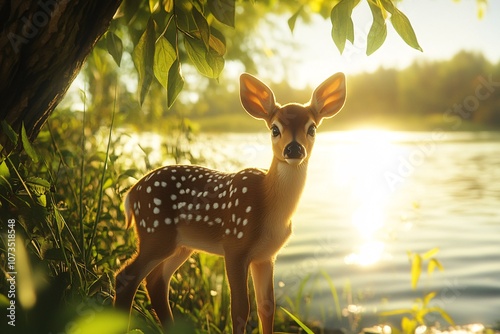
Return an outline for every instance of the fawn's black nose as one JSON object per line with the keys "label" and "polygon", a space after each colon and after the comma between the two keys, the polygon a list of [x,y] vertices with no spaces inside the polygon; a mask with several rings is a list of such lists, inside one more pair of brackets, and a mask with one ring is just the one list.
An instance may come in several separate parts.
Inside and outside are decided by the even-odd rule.
{"label": "fawn's black nose", "polygon": [[284,150],[284,157],[287,159],[301,159],[305,158],[305,150],[303,146],[297,142],[293,141],[287,145]]}

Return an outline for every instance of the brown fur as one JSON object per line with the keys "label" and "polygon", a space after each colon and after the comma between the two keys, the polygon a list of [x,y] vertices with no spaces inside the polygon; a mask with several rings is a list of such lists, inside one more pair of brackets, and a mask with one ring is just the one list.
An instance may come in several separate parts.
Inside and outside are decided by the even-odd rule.
{"label": "brown fur", "polygon": [[243,74],[241,78],[240,94],[242,103],[247,112],[254,117],[265,121],[272,132],[273,158],[268,172],[251,168],[230,174],[195,166],[166,166],[151,172],[135,184],[127,194],[125,201],[125,214],[128,228],[134,221],[140,243],[137,256],[120,271],[116,278],[115,305],[129,311],[138,285],[146,278],[148,292],[154,309],[161,321],[172,321],[173,317],[168,301],[168,288],[172,274],[195,251],[202,251],[224,256],[231,295],[231,313],[234,333],[244,334],[249,313],[249,304],[247,284],[249,269],[252,273],[256,295],[258,312],[264,334],[272,333],[275,306],[273,282],[273,269],[276,255],[290,237],[292,230],[291,219],[297,207],[306,179],[308,162],[315,139],[314,131],[324,118],[331,117],[339,111],[345,101],[345,86],[343,74],[336,74],[328,79],[314,91],[310,102],[306,105],[292,104],[281,106],[275,102],[274,94],[267,86],[248,74]]}

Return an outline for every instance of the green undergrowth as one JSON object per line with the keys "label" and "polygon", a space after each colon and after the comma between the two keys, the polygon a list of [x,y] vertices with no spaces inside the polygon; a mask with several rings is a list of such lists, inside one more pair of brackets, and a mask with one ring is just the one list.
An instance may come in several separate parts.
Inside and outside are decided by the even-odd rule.
{"label": "green undergrowth", "polygon": [[[114,274],[136,251],[136,238],[132,229],[125,229],[122,202],[124,193],[137,179],[156,166],[150,160],[151,149],[137,145],[134,152],[127,152],[123,145],[131,138],[129,134],[114,129],[112,116],[105,128],[93,128],[86,114],[60,110],[53,115],[32,146],[24,137],[10,136],[13,143],[24,148],[21,153],[14,153],[0,159],[0,265],[3,271],[0,281],[0,308],[7,313],[1,317],[5,320],[9,314],[11,286],[9,282],[15,275],[15,331],[22,333],[163,333],[163,329],[155,322],[143,285],[138,290],[130,317],[113,309]],[[221,258],[204,254],[197,254],[190,258],[173,277],[170,294],[170,301],[177,321],[174,327],[166,329],[170,333],[229,333],[231,328],[229,292],[224,271],[224,263]],[[325,323],[331,323],[349,333],[358,332],[361,314],[346,312],[347,306],[358,301],[349,284],[340,289],[325,271],[305,275],[293,294],[280,296],[277,301],[275,331],[283,333],[330,333],[325,328]],[[189,149],[192,134],[182,119],[167,130],[173,141],[160,144],[161,154],[165,162],[180,162],[203,163],[205,158],[193,156]],[[425,324],[425,312],[438,312],[448,321],[448,315],[442,310],[431,309],[428,303],[434,295],[430,292],[421,299],[423,313],[414,313],[414,309],[397,310],[381,315],[381,319],[395,315],[402,319],[401,332],[409,333],[416,325]],[[320,316],[314,316],[312,311],[319,294],[318,284],[326,284],[329,290],[330,306],[321,310]],[[411,253],[412,261],[427,261],[435,269],[443,269],[432,252],[421,255]],[[259,325],[252,291],[252,308],[247,333],[259,333]],[[15,268],[8,271],[10,242],[15,242]],[[1,333],[10,333],[13,327],[6,321],[1,320]],[[10,238],[9,221],[14,223],[15,238]],[[411,276],[417,281],[417,264],[413,264]],[[9,126],[3,123],[3,129],[9,131]]]}
{"label": "green undergrowth", "polygon": [[[24,148],[21,153],[14,153],[0,159],[0,265],[4,273],[0,279],[0,306],[4,312],[11,302],[9,280],[16,279],[15,301],[15,331],[24,333],[163,333],[162,328],[155,322],[144,287],[139,287],[130,318],[112,308],[112,299],[114,295],[114,273],[136,252],[136,239],[133,229],[125,229],[122,201],[127,189],[140,177],[154,167],[149,158],[150,148],[138,146],[132,160],[122,146],[129,138],[128,134],[115,130],[111,118],[107,129],[93,128],[84,113],[59,111],[52,116],[32,146],[26,139],[12,135],[12,142]],[[228,333],[231,327],[229,312],[230,304],[223,260],[218,257],[197,253],[187,261],[174,276],[171,285],[170,300],[177,322],[169,332],[188,333]],[[174,141],[161,144],[162,156],[168,162],[175,163],[180,162],[203,163],[203,157],[194,157],[188,149],[191,135],[181,120],[169,129]],[[7,270],[9,263],[9,222],[14,222],[15,244],[15,272]],[[283,331],[296,327],[293,321],[278,310],[276,327]],[[254,305],[247,331],[258,332],[258,321]],[[2,332],[8,332],[14,327],[2,320]],[[11,131],[6,123],[3,128]]]}

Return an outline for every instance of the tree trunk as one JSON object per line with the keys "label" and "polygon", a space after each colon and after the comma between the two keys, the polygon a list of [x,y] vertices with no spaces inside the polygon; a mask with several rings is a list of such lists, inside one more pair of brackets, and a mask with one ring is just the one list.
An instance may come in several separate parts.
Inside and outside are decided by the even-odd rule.
{"label": "tree trunk", "polygon": [[[30,141],[35,138],[48,117],[62,99],[70,85],[79,72],[86,58],[98,40],[106,31],[122,0],[42,0],[34,1],[8,0],[0,4],[0,121],[5,121],[19,134],[23,123]],[[5,156],[15,149],[4,131],[0,129],[0,154]]]}

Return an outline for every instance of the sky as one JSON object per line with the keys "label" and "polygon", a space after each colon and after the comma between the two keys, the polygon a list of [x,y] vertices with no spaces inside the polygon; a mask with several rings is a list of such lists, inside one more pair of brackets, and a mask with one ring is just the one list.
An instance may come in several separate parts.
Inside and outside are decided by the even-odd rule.
{"label": "sky", "polygon": [[415,31],[423,52],[418,51],[405,44],[389,23],[387,39],[380,49],[370,56],[365,56],[366,36],[371,25],[371,13],[365,0],[353,12],[355,39],[354,45],[347,45],[342,56],[336,48],[331,38],[331,22],[322,18],[318,15],[310,26],[299,19],[292,35],[284,19],[280,24],[284,27],[278,32],[274,31],[267,34],[266,43],[271,44],[279,38],[282,45],[290,45],[290,49],[282,53],[289,55],[289,59],[283,59],[282,55],[269,58],[271,64],[259,74],[265,78],[272,77],[275,81],[292,80],[295,87],[315,86],[332,74],[339,71],[349,74],[353,74],[365,71],[373,71],[382,66],[389,67],[404,68],[417,59],[441,60],[448,59],[461,50],[465,50],[482,52],[493,63],[500,62],[500,0],[490,0],[482,19],[478,18],[477,12],[478,8],[475,0],[403,0],[398,7],[409,19]]}
{"label": "sky", "polygon": [[[262,60],[257,73],[253,73],[266,83],[288,81],[295,88],[315,87],[336,72],[351,74],[374,71],[380,67],[404,68],[416,60],[441,60],[450,58],[461,50],[477,51],[482,53],[493,63],[500,63],[500,0],[489,0],[483,19],[478,18],[476,0],[402,0],[398,7],[409,19],[414,29],[423,52],[415,50],[406,44],[388,23],[388,33],[386,41],[373,55],[366,56],[366,37],[371,26],[372,18],[367,2],[363,0],[354,10],[352,18],[354,23],[355,41],[353,45],[346,41],[346,51],[341,55],[331,39],[331,23],[329,19],[325,20],[320,15],[315,15],[311,24],[298,19],[293,34],[289,29],[287,21],[291,14],[283,16],[271,16],[272,25],[266,24],[263,19],[260,37],[255,33],[255,44],[262,46],[260,53],[256,52],[252,56]],[[227,62],[222,76],[237,89],[238,76],[245,70],[243,64],[236,62]],[[199,87],[199,74],[184,71],[186,80],[192,82],[194,87]],[[80,90],[83,86],[81,80],[76,79],[73,87]],[[133,79],[129,84],[131,92],[135,90],[137,82]],[[280,52],[273,52],[278,47]]]}

